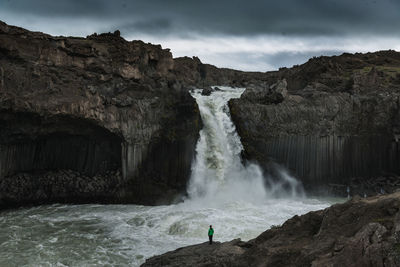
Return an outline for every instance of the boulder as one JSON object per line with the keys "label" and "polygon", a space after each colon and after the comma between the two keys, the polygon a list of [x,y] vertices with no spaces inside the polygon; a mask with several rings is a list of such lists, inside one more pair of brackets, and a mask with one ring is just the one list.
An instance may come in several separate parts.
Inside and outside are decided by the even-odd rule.
{"label": "boulder", "polygon": [[211,94],[214,90],[212,87],[206,87],[208,88],[204,88],[201,93],[201,95],[206,96],[210,96]]}

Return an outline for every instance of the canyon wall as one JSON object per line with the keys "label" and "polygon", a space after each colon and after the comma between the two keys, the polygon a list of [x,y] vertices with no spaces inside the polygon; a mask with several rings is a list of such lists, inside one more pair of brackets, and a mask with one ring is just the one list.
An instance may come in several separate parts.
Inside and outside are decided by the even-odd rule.
{"label": "canyon wall", "polygon": [[[400,53],[392,51],[383,52],[315,58],[302,65],[269,73],[244,83],[247,89],[240,99],[230,101],[231,113],[245,148],[245,156],[249,159],[258,161],[268,170],[271,160],[285,165],[294,175],[302,180],[306,188],[316,188],[328,185],[351,185],[354,179],[359,179],[352,189],[362,193],[371,189],[364,189],[363,180],[383,175],[398,175],[400,171],[400,147],[399,143],[400,125]],[[342,187],[342,193],[346,192],[346,187]]]}
{"label": "canyon wall", "polygon": [[24,204],[48,203],[53,201],[159,204],[178,200],[185,192],[201,124],[198,107],[188,91],[193,87],[206,88],[212,85],[227,85],[247,88],[241,98],[230,101],[231,114],[245,149],[243,156],[247,160],[259,162],[267,173],[274,173],[274,162],[284,165],[311,190],[326,186],[338,186],[342,192],[345,186],[353,183],[352,188],[365,191],[363,182],[384,175],[398,175],[400,171],[400,52],[386,51],[373,53],[314,58],[302,65],[271,72],[245,72],[220,68],[203,63],[196,57],[173,58],[169,50],[139,41],[125,41],[118,32],[89,35],[85,38],[69,37],[56,37],[37,32],[32,32],[0,22],[0,207]]}
{"label": "canyon wall", "polygon": [[180,84],[173,73],[174,61],[169,50],[139,41],[128,42],[119,36],[119,32],[91,35],[86,38],[56,37],[30,31],[0,23],[0,206],[7,207],[14,205],[44,203],[57,201],[76,202],[120,202],[153,204],[169,202],[185,191],[187,181],[201,124],[197,106],[187,89]]}
{"label": "canyon wall", "polygon": [[376,194],[383,190],[387,192],[399,187],[400,157],[400,53],[390,50],[371,53],[343,54],[339,56],[327,57],[316,57],[301,65],[269,72],[244,72],[227,69],[219,69],[211,65],[203,64],[197,59],[184,58],[176,59],[179,64],[175,71],[182,83],[196,84],[201,87],[212,85],[226,85],[247,88],[241,98],[231,100],[229,104],[232,117],[244,147],[243,157],[248,160],[258,162],[264,169],[267,174],[277,174],[277,163],[288,168],[293,175],[302,181],[308,191],[347,195],[347,186],[351,187],[351,194]]}

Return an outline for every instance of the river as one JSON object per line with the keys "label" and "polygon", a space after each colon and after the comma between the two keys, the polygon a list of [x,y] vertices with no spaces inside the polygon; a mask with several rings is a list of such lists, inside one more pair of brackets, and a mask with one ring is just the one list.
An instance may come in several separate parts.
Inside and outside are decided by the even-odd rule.
{"label": "river", "polygon": [[173,205],[160,206],[120,205],[62,205],[58,204],[4,211],[0,214],[0,266],[137,266],[144,262],[146,258],[183,246],[207,241],[207,229],[211,223],[215,231],[214,241],[226,241],[237,238],[249,240],[274,225],[279,225],[294,215],[325,208],[341,200],[324,198],[308,198],[304,193],[300,183],[282,168],[279,172],[279,177],[265,177],[257,164],[242,161],[240,155],[243,148],[234,125],[231,120],[227,103],[229,99],[240,97],[245,89],[237,88],[221,87],[209,96],[202,95],[200,90],[193,90],[192,95],[198,103],[203,123],[196,149],[196,157],[193,162],[192,171],[188,186],[188,196],[183,202]]}

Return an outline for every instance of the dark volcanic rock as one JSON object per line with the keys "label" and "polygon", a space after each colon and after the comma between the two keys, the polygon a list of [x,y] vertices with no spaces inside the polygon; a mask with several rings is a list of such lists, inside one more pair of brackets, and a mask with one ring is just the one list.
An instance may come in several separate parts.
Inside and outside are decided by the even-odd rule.
{"label": "dark volcanic rock", "polygon": [[[173,71],[181,84],[187,84],[196,86],[199,88],[204,88],[208,86],[222,85],[226,85],[237,86],[243,85],[242,78],[242,75],[246,75],[246,73],[240,71],[229,69],[222,68],[220,69],[212,65],[204,64],[196,57],[191,58],[187,57],[183,57],[174,59],[174,69]],[[243,80],[247,79],[247,76],[243,78]]]}
{"label": "dark volcanic rock", "polygon": [[201,93],[201,95],[206,96],[210,96],[213,91],[214,91],[213,88],[209,87],[205,88],[204,88]]}
{"label": "dark volcanic rock", "polygon": [[[139,41],[128,42],[121,38],[119,32],[92,35],[85,38],[55,37],[41,33],[32,32],[0,22],[0,208],[23,203],[42,203],[62,200],[70,202],[87,201],[127,202],[153,204],[171,201],[185,190],[200,126],[198,109],[194,100],[179,82],[174,73],[174,61],[169,50]],[[73,178],[59,174],[70,170],[75,173]],[[109,174],[119,172],[116,176]]]}
{"label": "dark volcanic rock", "polygon": [[201,94],[204,96],[210,96],[212,92],[220,91],[222,90],[218,87],[213,87],[209,86],[203,89]]}
{"label": "dark volcanic rock", "polygon": [[[283,164],[302,180],[307,188],[337,184],[341,189],[351,184],[352,179],[368,179],[388,174],[400,175],[400,52],[386,51],[373,53],[314,58],[302,65],[265,73],[220,69],[202,62],[197,58],[173,58],[168,49],[138,41],[128,42],[121,37],[119,32],[90,35],[86,38],[56,37],[36,32],[32,32],[0,22],[0,206],[7,206],[24,202],[31,203],[53,202],[59,197],[51,193],[58,182],[42,184],[40,177],[47,177],[47,173],[57,173],[70,170],[84,177],[93,177],[109,172],[120,171],[121,179],[106,179],[111,189],[107,192],[90,186],[88,181],[77,184],[65,183],[65,192],[74,192],[82,186],[87,192],[87,199],[111,202],[128,202],[150,204],[170,202],[185,191],[201,123],[197,105],[188,92],[189,88],[207,88],[214,85],[227,85],[247,88],[241,98],[230,101],[231,114],[245,149],[244,156],[248,159],[257,161],[268,171],[273,161]],[[23,195],[14,195],[8,192],[27,192],[34,191]],[[14,177],[22,191],[15,190]],[[75,197],[68,198],[63,196],[64,201],[76,201]]]}
{"label": "dark volcanic rock", "polygon": [[141,266],[168,266],[172,267],[187,266],[233,266],[235,263],[235,257],[244,253],[245,249],[240,246],[246,246],[246,243],[236,239],[226,243],[215,242],[210,246],[208,242],[197,245],[190,246],[178,249],[172,252],[167,253],[160,256],[155,256],[148,260]]}
{"label": "dark volcanic rock", "polygon": [[[274,172],[271,162],[277,162],[290,169],[291,173],[301,180],[308,190],[326,192],[330,190],[329,184],[336,184],[345,189],[354,178],[372,179],[388,173],[400,175],[400,53],[393,51],[381,51],[376,53],[358,54],[344,54],[340,56],[311,58],[307,63],[291,68],[283,68],[278,71],[260,73],[243,72],[226,69],[219,69],[207,64],[203,64],[196,58],[176,58],[174,71],[181,83],[187,83],[202,87],[218,84],[247,88],[241,98],[231,100],[229,104],[232,118],[239,134],[245,150],[243,155],[248,159],[257,161],[268,172]],[[337,192],[343,195],[347,192]]]}
{"label": "dark volcanic rock", "polygon": [[142,266],[275,266],[392,266],[400,266],[400,193],[365,199],[354,199],[343,204],[338,204],[324,210],[309,213],[302,216],[295,216],[287,221],[281,227],[275,227],[263,233],[256,238],[247,242],[236,240],[220,244],[208,245],[207,243],[181,248],[175,251],[148,259]]}
{"label": "dark volcanic rock", "polygon": [[371,178],[387,173],[400,174],[400,146],[399,141],[400,109],[400,54],[391,50],[373,53],[314,58],[302,65],[291,68],[257,75],[252,80],[250,73],[244,85],[247,89],[240,99],[230,100],[231,114],[245,149],[245,154],[248,159],[256,160],[268,170],[268,162],[275,161],[286,166],[310,189],[324,186],[330,183],[349,185],[352,178]]}

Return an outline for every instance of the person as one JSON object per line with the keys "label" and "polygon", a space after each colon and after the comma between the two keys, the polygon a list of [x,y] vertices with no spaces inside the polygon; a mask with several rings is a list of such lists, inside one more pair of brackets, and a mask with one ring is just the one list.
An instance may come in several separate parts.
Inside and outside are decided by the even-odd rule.
{"label": "person", "polygon": [[214,232],[214,228],[213,230],[212,225],[210,225],[210,227],[208,231],[209,240],[209,244],[212,244],[212,240]]}

